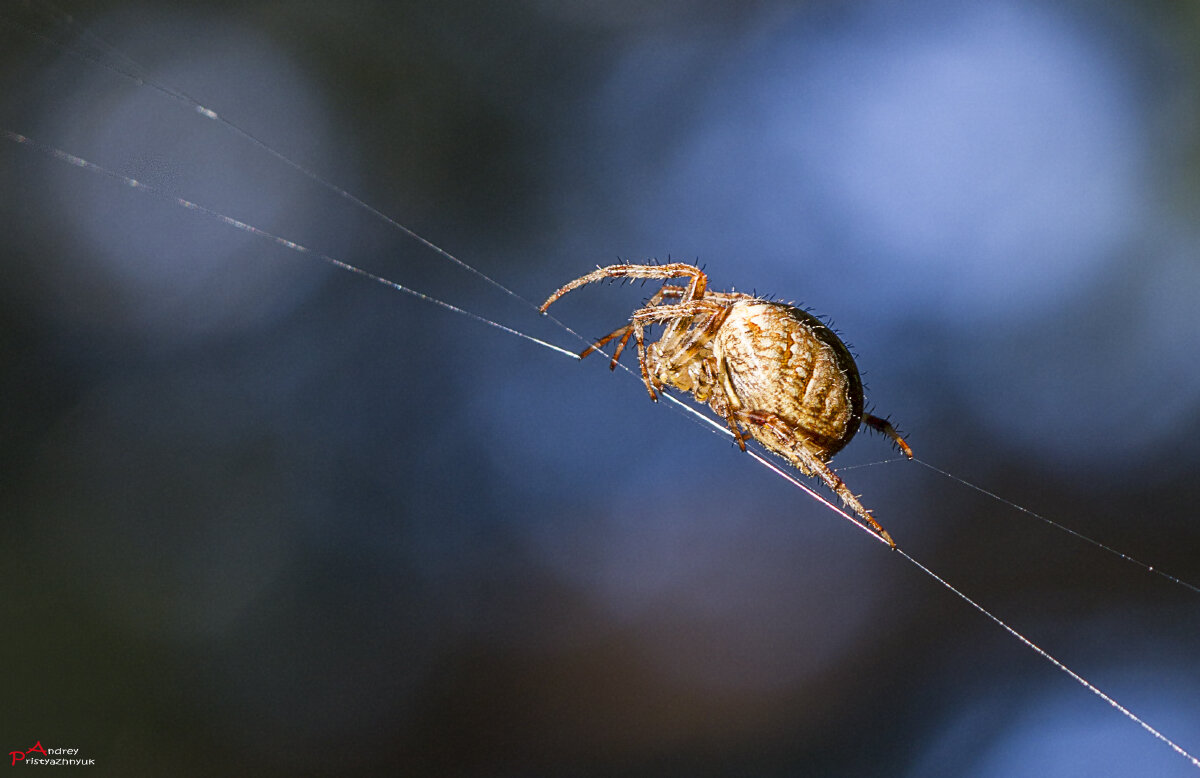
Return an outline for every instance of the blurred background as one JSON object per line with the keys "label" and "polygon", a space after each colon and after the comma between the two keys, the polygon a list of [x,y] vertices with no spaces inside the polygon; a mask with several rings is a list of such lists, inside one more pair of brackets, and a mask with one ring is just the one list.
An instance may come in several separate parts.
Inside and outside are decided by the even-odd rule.
{"label": "blurred background", "polygon": [[[1,751],[72,746],[114,775],[706,775],[1192,775],[1194,767],[921,572],[685,416],[648,400],[638,380],[595,359],[577,363],[6,139],[0,146],[0,545]],[[0,8],[0,126],[576,351],[579,340],[160,89],[178,90],[534,302],[598,264],[654,258],[704,263],[714,288],[767,293],[829,315],[858,355],[871,408],[894,419],[921,459],[1187,581],[1200,582],[1200,362],[1200,12],[1187,2],[823,2],[205,3],[29,2]],[[836,458],[844,477],[905,550],[1192,752],[1200,754],[1200,597],[916,463],[896,461],[885,439],[864,433]],[[586,339],[611,331],[654,289],[613,284],[574,292],[552,311]]]}

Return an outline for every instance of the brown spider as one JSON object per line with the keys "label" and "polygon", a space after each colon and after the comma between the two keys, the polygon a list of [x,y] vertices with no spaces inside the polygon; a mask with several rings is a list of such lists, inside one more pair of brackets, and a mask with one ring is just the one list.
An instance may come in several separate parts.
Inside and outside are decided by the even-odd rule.
{"label": "brown spider", "polygon": [[[540,306],[542,312],[563,295],[581,286],[608,278],[690,279],[686,287],[666,284],[632,315],[630,323],[608,334],[580,353],[581,358],[619,338],[609,366],[614,369],[631,336],[635,337],[642,377],[652,400],[657,400],[656,388],[674,387],[709,405],[727,423],[743,452],[751,436],[808,476],[817,476],[894,549],[896,543],[826,463],[852,439],[862,423],[888,436],[910,460],[914,454],[888,420],[864,412],[862,384],[852,354],[832,330],[814,316],[791,305],[765,300],[744,293],[708,291],[705,272],[684,262],[659,265],[621,264],[600,268],[561,287]],[[643,331],[654,323],[666,327],[661,338],[647,347]]]}

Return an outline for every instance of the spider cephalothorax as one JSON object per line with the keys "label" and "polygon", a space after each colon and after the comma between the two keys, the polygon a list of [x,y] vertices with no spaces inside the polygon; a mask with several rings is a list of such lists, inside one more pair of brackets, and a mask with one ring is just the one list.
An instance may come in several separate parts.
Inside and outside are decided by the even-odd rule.
{"label": "spider cephalothorax", "polygon": [[[894,548],[895,542],[826,463],[852,439],[862,422],[890,437],[908,458],[912,451],[887,420],[864,412],[862,384],[852,354],[832,330],[817,318],[796,307],[742,293],[707,291],[707,277],[699,268],[681,262],[659,265],[616,265],[600,268],[561,287],[540,307],[543,312],[561,296],[583,285],[608,278],[690,279],[686,286],[666,284],[633,314],[629,324],[610,333],[582,352],[581,358],[617,339],[611,364],[614,368],[631,335],[635,340],[643,379],[652,399],[667,385],[691,393],[698,401],[707,403],[726,422],[744,451],[746,438],[754,438],[807,475],[818,477],[838,494],[842,501]],[[659,341],[646,345],[645,329],[652,324],[666,328]]]}

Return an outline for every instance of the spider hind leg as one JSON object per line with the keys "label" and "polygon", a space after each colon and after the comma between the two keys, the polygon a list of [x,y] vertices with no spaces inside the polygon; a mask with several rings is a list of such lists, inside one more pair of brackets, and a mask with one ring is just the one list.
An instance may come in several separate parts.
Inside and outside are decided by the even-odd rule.
{"label": "spider hind leg", "polygon": [[797,435],[785,420],[770,412],[742,410],[734,413],[735,418],[747,426],[754,425],[759,429],[769,431],[774,439],[769,441],[755,435],[765,446],[781,455],[803,473],[819,478],[829,488],[835,492],[843,503],[861,519],[893,549],[897,545],[890,535],[878,522],[845,483],[816,451],[812,450],[803,438]]}
{"label": "spider hind leg", "polygon": [[864,413],[861,421],[873,430],[882,434],[891,439],[894,444],[908,459],[913,459],[914,455],[912,450],[900,435],[895,428],[887,418],[878,417],[868,413]]}

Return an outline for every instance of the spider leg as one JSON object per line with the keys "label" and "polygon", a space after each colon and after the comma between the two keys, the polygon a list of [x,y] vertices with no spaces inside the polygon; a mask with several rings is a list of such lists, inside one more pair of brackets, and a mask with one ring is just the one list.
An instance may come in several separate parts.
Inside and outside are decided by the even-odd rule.
{"label": "spider leg", "polygon": [[[686,288],[672,285],[663,285],[646,303],[643,309],[658,306],[665,297],[678,298],[686,293]],[[615,370],[619,357],[627,345],[633,329],[632,323],[623,328],[623,335],[614,352],[610,364],[610,370]]]}
{"label": "spider leg", "polygon": [[746,441],[751,437],[748,432],[744,432],[740,427],[736,417],[736,413],[727,402],[722,401],[719,403],[710,402],[710,407],[726,421],[727,425],[731,431],[736,442],[742,452],[747,451]]}
{"label": "spider leg", "polygon": [[[714,333],[727,313],[727,308],[716,303],[705,300],[695,300],[677,305],[661,305],[643,308],[633,313],[631,325],[634,329],[643,380],[653,401],[658,401],[652,383],[659,383],[658,378],[652,380],[648,365],[644,334],[645,328],[652,324],[670,322],[667,334],[660,340],[660,344],[667,344],[674,352],[679,347],[671,346],[672,329],[682,325],[686,330],[687,322],[699,316],[705,316],[698,330],[706,333],[709,325]],[[693,353],[703,346],[711,334],[692,346],[691,338],[684,343]]]}
{"label": "spider leg", "polygon": [[610,371],[615,370],[620,356],[626,347],[630,338],[633,329],[631,325],[627,325],[623,330],[623,334],[614,351],[609,365]]}
{"label": "spider leg", "polygon": [[613,265],[601,268],[578,278],[559,288],[540,306],[539,311],[544,313],[550,305],[567,293],[581,286],[608,278],[636,278],[669,280],[674,278],[687,277],[691,278],[684,293],[684,300],[703,298],[707,284],[707,277],[704,272],[695,266],[684,263],[670,263],[661,265],[645,265],[627,264]]}
{"label": "spider leg", "polygon": [[647,357],[644,334],[644,328],[646,327],[635,319],[631,325],[635,336],[639,365],[643,381],[653,402],[657,402],[658,398],[647,366]]}
{"label": "spider leg", "polygon": [[908,459],[912,459],[914,455],[912,450],[909,446],[899,434],[887,418],[880,418],[868,413],[863,413],[862,422],[872,429],[883,434],[892,440],[893,442]]}
{"label": "spider leg", "polygon": [[[669,348],[671,355],[667,363],[668,369],[673,369],[692,360],[696,355],[712,338],[728,316],[730,309],[728,305],[721,304],[707,298],[674,305],[662,305],[644,308],[634,312],[633,321],[646,325],[666,322],[683,323],[687,338],[677,345],[668,344],[668,336],[664,335],[663,340],[665,348]],[[686,328],[688,322],[694,322],[695,326],[689,333]]]}
{"label": "spider leg", "polygon": [[[659,310],[673,310],[677,318],[669,324],[661,339],[663,343],[675,343],[681,339],[688,328],[688,309],[683,306],[691,305],[696,316],[723,310],[727,316],[730,304],[741,300],[753,299],[750,295],[734,292],[703,292],[703,298],[691,299],[684,295],[683,302],[674,306],[658,306]],[[691,347],[694,340],[690,339],[682,346],[670,349],[677,354],[671,358],[671,367],[675,367],[688,361],[698,349]],[[704,344],[711,338],[724,320],[725,316],[715,325],[704,339]],[[688,349],[686,356],[682,355],[680,349]]]}
{"label": "spider leg", "polygon": [[[667,331],[659,341],[660,349],[659,353],[670,352],[672,356],[666,366],[667,370],[675,370],[680,364],[693,357],[711,338],[728,314],[728,308],[708,300],[694,300],[676,305],[662,305],[644,308],[634,312],[632,322],[637,338],[642,373],[652,398],[657,401],[655,393],[650,387],[650,378],[644,341],[644,328],[654,323],[669,323]],[[688,323],[703,315],[703,317],[687,339],[680,344],[676,344],[687,331]]]}
{"label": "spider leg", "polygon": [[706,291],[705,295],[705,299],[718,301],[719,302],[730,303],[742,300],[748,300],[759,299],[747,293],[735,292],[722,292]]}
{"label": "spider leg", "polygon": [[894,549],[896,544],[889,534],[874,518],[838,475],[831,470],[826,462],[806,446],[804,439],[796,435],[784,419],[773,413],[761,411],[736,411],[734,415],[736,419],[748,425],[752,424],[761,429],[769,430],[781,445],[776,446],[756,435],[770,449],[782,455],[804,473],[816,476],[838,495],[842,502],[862,519],[883,539]]}
{"label": "spider leg", "polygon": [[[620,356],[626,347],[634,329],[631,324],[615,330],[597,341],[580,353],[580,359],[584,358],[594,351],[598,351],[605,345],[619,336],[620,340],[610,360],[610,370],[615,370]],[[679,298],[686,291],[684,287],[669,285],[665,285],[647,301],[645,307],[649,308],[658,305],[664,297]]]}
{"label": "spider leg", "polygon": [[618,357],[625,347],[632,332],[632,325],[625,325],[599,339],[582,351],[579,355],[580,359],[587,357],[591,353],[600,351],[601,348],[616,338],[621,338],[612,358],[610,369],[615,368]]}
{"label": "spider leg", "polygon": [[645,307],[634,312],[632,318],[635,323],[640,322],[645,326],[652,324],[683,320],[686,321],[701,316],[708,318],[728,311],[728,306],[706,298],[707,299],[692,300],[677,304]]}
{"label": "spider leg", "polygon": [[[730,311],[727,305],[705,298],[672,305],[662,305],[644,308],[634,312],[632,319],[645,325],[656,323],[666,324],[666,328],[659,342],[662,355],[670,354],[667,369],[674,370],[693,357],[712,337]],[[689,325],[698,325],[689,336]],[[713,316],[719,316],[718,321],[713,321]]]}
{"label": "spider leg", "polygon": [[650,307],[657,306],[664,298],[668,297],[676,299],[683,297],[686,292],[686,287],[666,284],[645,303],[644,307]]}
{"label": "spider leg", "polygon": [[[719,309],[700,322],[691,332],[688,338],[679,348],[668,362],[668,370],[674,370],[679,364],[686,364],[695,359],[697,353],[707,345],[727,319],[731,309],[728,305],[721,305]],[[740,429],[731,406],[723,397],[717,404],[722,408],[717,412],[724,418],[741,450],[746,452],[746,441],[749,436]],[[714,402],[710,400],[710,405],[716,409]]]}

